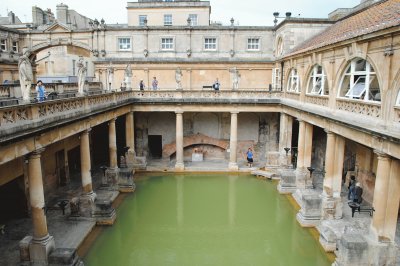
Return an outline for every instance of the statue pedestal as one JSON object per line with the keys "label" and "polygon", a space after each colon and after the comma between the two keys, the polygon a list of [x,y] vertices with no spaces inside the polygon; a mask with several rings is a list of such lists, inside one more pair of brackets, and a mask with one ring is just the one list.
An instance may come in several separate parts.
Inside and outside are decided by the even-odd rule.
{"label": "statue pedestal", "polygon": [[296,177],[295,170],[290,168],[279,169],[278,172],[281,178],[280,177],[280,181],[278,185],[278,190],[280,194],[287,194],[294,193],[296,190]]}
{"label": "statue pedestal", "polygon": [[134,173],[134,171],[132,167],[126,167],[124,168],[120,168],[119,171],[119,176],[118,181],[119,191],[125,193],[130,192],[134,192],[135,188],[136,187],[133,179]]}

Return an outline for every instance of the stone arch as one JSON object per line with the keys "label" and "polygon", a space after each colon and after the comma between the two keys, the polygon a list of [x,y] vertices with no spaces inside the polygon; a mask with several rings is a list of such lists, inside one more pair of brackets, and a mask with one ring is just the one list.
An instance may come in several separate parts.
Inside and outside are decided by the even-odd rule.
{"label": "stone arch", "polygon": [[89,54],[88,58],[90,56],[90,52],[92,52],[92,51],[88,45],[82,42],[76,41],[72,41],[64,39],[58,38],[60,39],[56,39],[49,41],[51,42],[45,42],[34,45],[29,51],[31,55],[39,53],[39,52],[52,47],[59,46],[71,46],[80,48],[86,50]]}
{"label": "stone arch", "polygon": [[213,113],[198,113],[194,115],[193,120],[193,131],[195,134],[198,133],[203,134],[207,136],[215,138],[219,138],[219,119],[217,114]]}
{"label": "stone arch", "polygon": [[[224,150],[226,150],[229,146],[229,140],[222,140],[215,138],[207,136],[203,134],[198,133],[193,135],[183,137],[183,149],[184,149],[191,146],[198,145],[209,145],[218,147]],[[176,141],[174,141],[170,143],[163,146],[162,157],[165,158],[169,158],[176,153]]]}

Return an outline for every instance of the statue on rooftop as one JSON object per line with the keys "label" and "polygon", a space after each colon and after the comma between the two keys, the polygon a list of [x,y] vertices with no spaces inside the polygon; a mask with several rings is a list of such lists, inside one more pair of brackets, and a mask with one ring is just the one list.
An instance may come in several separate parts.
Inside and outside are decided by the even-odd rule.
{"label": "statue on rooftop", "polygon": [[84,93],[85,82],[87,71],[87,69],[84,63],[83,58],[81,55],[77,63],[77,67],[78,71],[77,73],[78,81],[78,95],[83,95]]}
{"label": "statue on rooftop", "polygon": [[126,90],[131,90],[132,88],[132,75],[133,77],[132,69],[130,64],[128,64],[125,70],[124,77],[124,81],[123,83]]}
{"label": "statue on rooftop", "polygon": [[236,67],[234,67],[229,70],[229,72],[233,73],[232,74],[232,88],[234,89],[238,89],[239,87],[239,83],[241,75],[240,74]]}
{"label": "statue on rooftop", "polygon": [[177,85],[177,90],[181,90],[182,88],[182,77],[183,75],[181,69],[178,67],[176,70],[175,74],[175,78]]}
{"label": "statue on rooftop", "polygon": [[113,81],[114,69],[111,64],[111,61],[109,65],[107,68],[107,91],[111,91],[113,86],[112,85]]}
{"label": "statue on rooftop", "polygon": [[33,80],[33,75],[32,66],[31,62],[29,58],[29,50],[26,48],[23,49],[23,54],[20,56],[18,65],[19,71],[19,77],[23,101],[28,102],[30,101],[30,95],[31,87]]}

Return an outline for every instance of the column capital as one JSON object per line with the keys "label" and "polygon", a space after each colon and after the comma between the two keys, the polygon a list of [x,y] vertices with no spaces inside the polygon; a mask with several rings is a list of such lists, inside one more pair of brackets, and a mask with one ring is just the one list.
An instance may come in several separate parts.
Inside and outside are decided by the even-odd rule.
{"label": "column capital", "polygon": [[30,152],[29,158],[37,158],[39,157],[40,159],[41,153],[43,153],[45,149],[46,148],[40,148],[36,150],[31,153]]}
{"label": "column capital", "polygon": [[380,160],[388,160],[390,159],[390,155],[387,154],[383,152],[378,150],[376,150],[372,151],[377,155],[379,161]]}
{"label": "column capital", "polygon": [[93,128],[89,128],[84,130],[80,133],[83,134],[89,134],[92,129]]}
{"label": "column capital", "polygon": [[230,113],[232,114],[230,115],[235,114],[239,114],[239,111],[231,111]]}
{"label": "column capital", "polygon": [[335,133],[327,129],[324,129],[325,133],[330,135],[334,135]]}
{"label": "column capital", "polygon": [[306,122],[304,120],[300,118],[296,118],[296,119],[299,123],[302,122]]}
{"label": "column capital", "polygon": [[184,112],[182,110],[179,110],[175,111],[175,114],[180,115],[178,114],[182,115]]}
{"label": "column capital", "polygon": [[115,123],[117,119],[117,117],[115,117],[111,119],[110,118],[109,123]]}

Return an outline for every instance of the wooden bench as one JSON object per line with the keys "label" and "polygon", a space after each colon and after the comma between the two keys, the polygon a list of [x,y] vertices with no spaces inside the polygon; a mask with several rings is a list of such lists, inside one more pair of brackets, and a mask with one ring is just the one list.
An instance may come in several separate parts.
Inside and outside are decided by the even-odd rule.
{"label": "wooden bench", "polygon": [[359,203],[353,202],[348,202],[349,207],[352,209],[352,217],[354,217],[354,214],[356,211],[360,213],[362,212],[366,212],[370,214],[370,216],[373,216],[373,212],[376,210],[371,206],[361,205]]}

